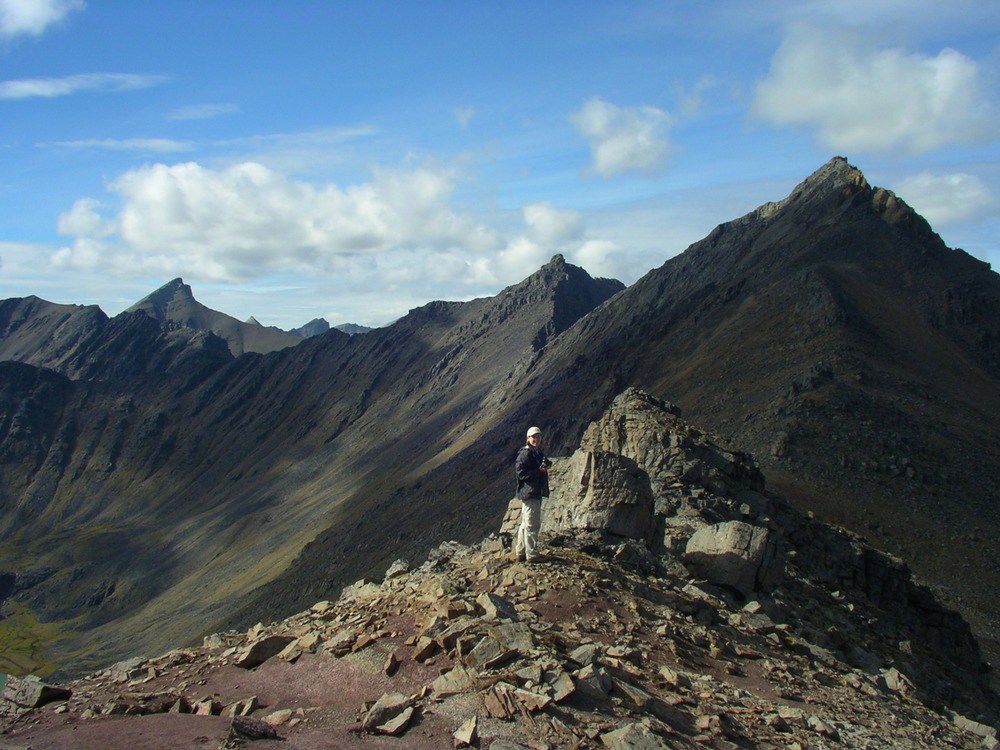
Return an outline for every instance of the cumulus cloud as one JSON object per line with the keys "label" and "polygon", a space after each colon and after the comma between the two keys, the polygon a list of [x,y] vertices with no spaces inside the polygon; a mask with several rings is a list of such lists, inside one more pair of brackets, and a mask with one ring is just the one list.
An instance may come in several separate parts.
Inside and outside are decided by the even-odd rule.
{"label": "cumulus cloud", "polygon": [[83,0],[0,0],[0,39],[11,38],[25,34],[37,36],[41,34],[51,25],[58,22],[74,11],[81,10],[86,6]]}
{"label": "cumulus cloud", "polygon": [[555,247],[580,237],[583,231],[583,219],[579,212],[573,210],[559,209],[548,202],[543,201],[527,204],[521,209],[530,237],[534,240],[545,245]]}
{"label": "cumulus cloud", "polygon": [[172,164],[157,163],[128,171],[109,183],[106,195],[78,199],[58,218],[57,230],[69,240],[49,254],[56,268],[73,271],[74,277],[122,282],[181,276],[191,283],[235,290],[268,279],[295,280],[313,290],[323,288],[344,299],[326,304],[348,304],[358,311],[349,319],[382,323],[427,300],[480,297],[529,276],[558,252],[597,275],[621,278],[647,269],[645,255],[624,252],[622,238],[588,233],[581,212],[542,201],[524,204],[518,212],[491,213],[487,222],[461,203],[461,171],[433,163],[374,169],[367,180],[347,185],[303,181],[253,161],[221,168],[188,162]]}
{"label": "cumulus cloud", "polygon": [[593,239],[585,242],[571,255],[571,260],[578,265],[588,270],[588,272],[597,277],[618,278],[622,276],[622,269],[620,254],[621,248],[617,243],[607,240]]}
{"label": "cumulus cloud", "polygon": [[105,220],[98,212],[100,205],[98,201],[90,198],[84,198],[76,201],[70,210],[60,215],[57,221],[57,231],[63,235],[96,238],[107,236],[114,231],[114,225],[110,222]]}
{"label": "cumulus cloud", "polygon": [[845,30],[833,32],[802,24],[793,26],[772,59],[769,74],[756,85],[753,110],[758,117],[780,125],[804,125],[816,128],[820,141],[836,150],[898,151],[919,154],[949,144],[978,142],[998,135],[997,110],[980,64],[955,50],[946,48],[933,56],[896,49],[879,49],[862,34]]}
{"label": "cumulus cloud", "polygon": [[167,80],[166,76],[122,73],[88,73],[67,76],[58,78],[20,79],[0,82],[0,99],[51,98],[70,95],[81,92],[116,92],[153,87]]}
{"label": "cumulus cloud", "polygon": [[503,246],[494,231],[450,207],[454,175],[430,168],[376,170],[371,181],[345,188],[295,181],[258,163],[243,163],[219,171],[191,162],[172,165],[156,164],[128,172],[109,185],[121,206],[113,216],[101,216],[98,203],[90,198],[79,201],[59,220],[60,231],[77,239],[57,253],[55,260],[61,266],[89,268],[100,266],[113,270],[223,280],[252,279],[274,271],[336,271],[349,261],[386,252],[448,253],[456,249],[479,256]]}
{"label": "cumulus cloud", "polygon": [[942,226],[966,220],[979,218],[996,213],[998,207],[996,198],[988,186],[979,178],[973,175],[960,173],[936,175],[926,171],[901,180],[894,191],[934,226]]}
{"label": "cumulus cloud", "polygon": [[529,238],[523,236],[514,238],[503,247],[489,263],[481,264],[480,270],[489,269],[482,280],[487,282],[491,277],[500,282],[511,282],[519,280],[529,275],[550,260],[553,254],[549,249],[543,247]]}
{"label": "cumulus cloud", "polygon": [[570,121],[587,140],[590,147],[594,170],[606,178],[629,171],[657,173],[663,170],[671,150],[669,139],[669,130],[673,118],[666,112],[653,106],[633,107],[620,107],[595,96],[588,100],[580,110],[570,115]]}

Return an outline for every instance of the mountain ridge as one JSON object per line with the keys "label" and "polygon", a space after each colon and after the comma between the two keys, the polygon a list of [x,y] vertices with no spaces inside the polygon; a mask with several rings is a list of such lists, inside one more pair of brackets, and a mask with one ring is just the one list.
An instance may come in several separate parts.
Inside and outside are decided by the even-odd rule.
{"label": "mountain ridge", "polygon": [[[176,567],[150,589],[154,568],[90,568],[86,593],[50,578],[16,595],[45,612],[45,601],[99,598],[106,623],[62,645],[75,650],[101,639],[113,643],[127,612],[138,627],[151,617],[163,625],[162,645],[186,631],[170,612],[185,605],[183,591],[207,592],[194,620],[209,628],[209,611],[225,599],[225,623],[244,626],[250,619],[291,612],[391,563],[399,551],[416,558],[445,538],[472,543],[498,524],[510,493],[509,461],[527,424],[542,424],[553,453],[571,451],[590,422],[623,390],[634,385],[680,405],[686,416],[759,457],[773,485],[807,509],[869,535],[906,559],[973,620],[989,654],[992,605],[985,595],[998,573],[988,565],[995,545],[981,544],[974,580],[962,580],[948,554],[949,533],[996,539],[990,471],[1000,453],[989,418],[995,404],[996,276],[960,251],[948,250],[926,224],[886,191],[872,188],[846,160],[834,159],[780,201],[725,224],[628,288],[588,277],[558,255],[537,272],[493,297],[462,303],[434,302],[413,310],[394,325],[354,338],[335,330],[276,353],[248,355],[133,394],[132,405],[110,385],[78,393],[66,414],[86,403],[82,427],[54,415],[47,433],[9,440],[11,451],[70,457],[61,477],[39,470],[36,501],[59,507],[95,490],[128,499],[128,509],[150,504],[176,525],[176,542],[150,537],[150,546]],[[38,392],[11,394],[0,417],[0,441],[22,403],[37,404]],[[939,358],[936,351],[955,351],[947,378],[928,378],[918,368]],[[923,551],[890,520],[900,512],[934,544]],[[917,353],[890,361],[880,357],[887,341],[905,352],[909,336]],[[975,508],[953,508],[942,501],[952,492],[981,500]],[[116,644],[120,654],[154,646],[133,636]],[[0,473],[23,481],[0,451]],[[884,318],[879,306],[921,313]],[[979,385],[971,396],[960,389],[966,376]],[[108,650],[92,656],[92,665],[115,657]]]}
{"label": "mountain ridge", "polygon": [[263,327],[252,315],[246,323],[204,306],[195,299],[191,287],[178,277],[168,282],[127,309],[128,313],[143,312],[161,323],[168,322],[189,328],[209,330],[225,340],[234,356],[239,356],[246,352],[266,353],[298,344],[301,337],[274,327]]}
{"label": "mountain ridge", "polygon": [[[355,338],[334,330],[277,353],[244,355],[185,383],[167,380],[150,390],[121,398],[109,383],[103,396],[79,396],[100,414],[122,415],[109,425],[105,416],[87,435],[75,437],[77,454],[95,459],[67,473],[78,478],[55,484],[32,480],[40,503],[46,491],[56,507],[86,491],[80,480],[92,475],[112,494],[124,492],[129,501],[99,507],[86,498],[76,501],[93,510],[130,555],[139,539],[148,549],[139,560],[124,557],[84,563],[92,589],[78,596],[69,591],[79,566],[55,572],[34,583],[19,595],[44,610],[55,600],[78,603],[81,597],[100,606],[91,608],[94,625],[133,618],[139,600],[164,609],[176,627],[190,627],[191,611],[178,610],[177,597],[185,597],[199,576],[210,581],[219,595],[258,585],[290,561],[284,548],[304,544],[314,533],[309,526],[357,492],[345,478],[378,466],[420,465],[443,438],[409,438],[397,428],[400,413],[437,418],[460,410],[508,367],[505,359],[482,351],[492,334],[501,336],[496,346],[527,352],[557,310],[564,311],[567,300],[553,301],[553,291],[571,276],[561,267],[547,267],[497,297],[462,303],[433,303],[412,311],[394,326]],[[286,531],[278,545],[270,538],[240,535],[273,518],[272,526]],[[219,601],[213,598],[201,607],[199,617],[218,616]],[[109,649],[140,648],[129,640],[108,636]],[[40,538],[33,568],[46,565],[45,538]],[[130,515],[138,509],[144,531],[130,532]],[[165,624],[154,636],[161,644],[175,632]],[[72,649],[101,638],[89,631]],[[43,440],[36,449],[44,454],[54,447]],[[309,489],[322,480],[325,486],[315,495]],[[66,606],[49,615],[67,616]]]}

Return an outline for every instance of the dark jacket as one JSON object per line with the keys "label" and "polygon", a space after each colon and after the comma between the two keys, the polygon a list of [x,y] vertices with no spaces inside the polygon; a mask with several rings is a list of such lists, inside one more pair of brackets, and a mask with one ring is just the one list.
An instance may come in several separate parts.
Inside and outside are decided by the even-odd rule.
{"label": "dark jacket", "polygon": [[549,496],[548,471],[541,471],[540,467],[547,462],[542,452],[526,444],[517,454],[515,465],[517,480],[517,497],[522,500],[529,499],[540,499]]}

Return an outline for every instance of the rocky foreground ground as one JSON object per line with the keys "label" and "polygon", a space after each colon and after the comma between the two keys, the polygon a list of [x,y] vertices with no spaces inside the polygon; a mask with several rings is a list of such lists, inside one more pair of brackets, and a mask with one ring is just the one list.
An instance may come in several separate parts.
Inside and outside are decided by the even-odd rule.
{"label": "rocky foreground ground", "polygon": [[[552,547],[546,561],[529,566],[511,561],[498,539],[470,549],[446,545],[417,570],[391,569],[382,584],[357,585],[335,603],[323,602],[282,622],[209,637],[200,648],[176,650],[155,659],[133,660],[60,687],[72,692],[33,710],[6,700],[1,748],[203,748],[280,745],[289,748],[389,747],[436,748],[469,746],[505,750],[517,748],[795,748],[995,748],[995,730],[957,714],[926,706],[909,680],[895,669],[865,671],[800,636],[810,601],[784,601],[788,616],[775,621],[758,601],[735,607],[703,586],[670,576],[649,576],[607,557],[567,547]],[[843,599],[834,621],[842,626],[854,620],[849,610],[865,605]]]}
{"label": "rocky foreground ground", "polygon": [[201,646],[128,661],[65,685],[11,679],[0,702],[0,748],[125,750],[135,748],[489,748],[496,750],[575,748],[997,748],[998,701],[967,625],[913,581],[905,566],[842,531],[811,522],[764,492],[763,479],[746,456],[726,451],[683,421],[665,403],[629,390],[587,432],[580,450],[554,467],[555,492],[546,509],[546,559],[530,565],[511,560],[508,537],[518,512],[514,504],[501,532],[474,546],[442,544],[417,568],[398,560],[378,582],[357,582],[333,602],[323,602],[282,621],[207,637]]}

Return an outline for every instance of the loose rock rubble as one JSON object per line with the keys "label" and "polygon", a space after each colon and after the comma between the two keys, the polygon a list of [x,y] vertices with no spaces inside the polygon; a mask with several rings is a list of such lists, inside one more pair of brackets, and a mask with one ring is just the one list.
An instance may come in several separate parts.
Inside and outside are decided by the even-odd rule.
{"label": "loose rock rubble", "polygon": [[[666,408],[635,392],[621,407],[632,426],[612,431],[616,411],[589,432],[628,437],[629,429],[654,431],[640,460],[616,453],[632,463],[623,481],[631,486],[645,473],[655,502],[642,504],[652,520],[613,525],[617,532],[637,528],[638,538],[595,526],[589,509],[567,525],[554,497],[543,563],[512,562],[505,530],[474,546],[441,544],[420,567],[394,562],[381,583],[360,580],[336,601],[325,601],[282,621],[207,637],[201,646],[119,664],[68,685],[26,688],[13,679],[4,692],[1,746],[99,748],[252,746],[280,736],[286,748],[392,747],[421,748],[479,747],[506,750],[573,748],[997,748],[997,703],[944,610],[935,620],[939,636],[923,621],[939,610],[901,570],[854,538],[799,518],[763,494],[762,480],[743,456],[728,465],[709,442],[691,443],[701,456],[678,462],[658,455],[654,445],[685,447],[663,424],[687,430]],[[724,581],[692,555],[689,543],[699,529],[737,522],[768,531],[772,553],[741,555],[754,574]],[[628,499],[595,466],[619,466],[621,461],[577,461],[591,473],[579,486],[568,481],[573,459],[561,462],[564,492],[581,486],[592,503]],[[727,533],[743,551],[762,548],[738,527]],[[855,553],[867,563],[861,572],[850,567]],[[826,565],[806,549],[819,543]],[[780,560],[781,577],[769,568]]]}

